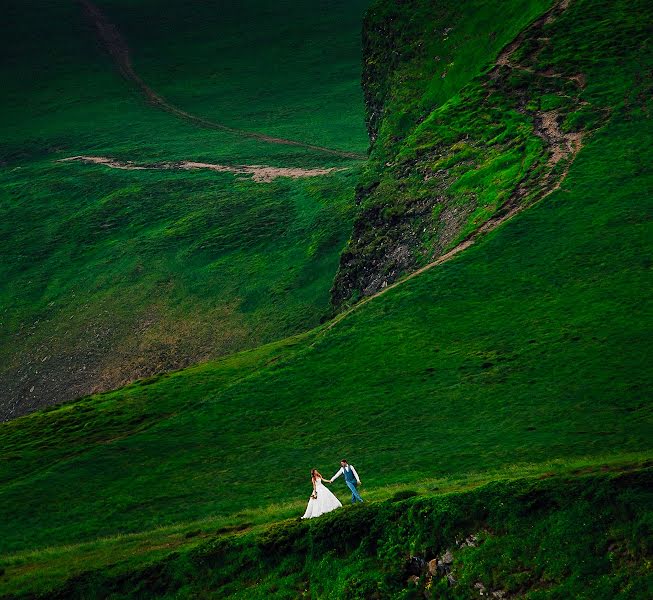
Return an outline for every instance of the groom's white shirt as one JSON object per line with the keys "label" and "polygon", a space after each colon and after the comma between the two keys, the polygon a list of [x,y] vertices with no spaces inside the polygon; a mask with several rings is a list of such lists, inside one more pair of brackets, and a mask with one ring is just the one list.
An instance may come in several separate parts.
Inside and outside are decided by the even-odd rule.
{"label": "groom's white shirt", "polygon": [[352,472],[358,484],[360,484],[360,479],[355,469],[352,465],[347,465],[347,467],[341,467],[337,473],[332,477],[332,480],[334,480],[340,476],[347,470],[351,469]]}

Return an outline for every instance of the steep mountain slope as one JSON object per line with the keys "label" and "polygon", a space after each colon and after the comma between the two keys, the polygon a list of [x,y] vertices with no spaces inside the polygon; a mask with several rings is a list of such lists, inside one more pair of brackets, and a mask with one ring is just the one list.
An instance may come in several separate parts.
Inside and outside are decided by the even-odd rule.
{"label": "steep mountain slope", "polygon": [[[642,213],[648,201],[640,192],[651,183],[642,176],[646,135],[643,120],[614,118],[613,123],[586,144],[561,189],[455,259],[375,299],[330,329],[324,328],[278,346],[267,347],[39,413],[4,424],[1,429],[3,490],[0,499],[3,513],[25,511],[4,538],[4,544],[51,543],[132,530],[156,523],[229,513],[304,496],[306,464],[329,465],[342,453],[367,466],[365,481],[370,487],[504,468],[510,465],[642,451],[650,446],[650,407],[643,399],[651,383],[647,357],[651,351],[650,308],[644,296],[650,276],[646,259],[650,231]],[[614,155],[620,156],[620,171],[612,169]]]}
{"label": "steep mountain slope", "polygon": [[[538,200],[560,185],[584,140],[606,123],[614,109],[624,103],[644,104],[651,93],[651,82],[642,66],[651,58],[647,34],[640,21],[648,16],[646,3],[582,2],[557,1],[510,42],[515,27],[531,20],[544,5],[512,3],[508,10],[498,3],[493,10],[508,14],[497,19],[489,2],[441,9],[442,14],[423,15],[429,3],[413,0],[406,10],[381,3],[366,20],[367,57],[364,77],[377,81],[367,91],[368,126],[374,143],[372,157],[357,196],[361,208],[332,293],[336,305],[376,292],[404,274],[441,256],[481,229],[491,228],[495,223]],[[390,68],[379,58],[387,53],[388,39],[396,46]],[[482,61],[482,73],[470,81],[479,64],[466,59],[474,47],[476,61]],[[505,45],[499,54],[491,52]]]}
{"label": "steep mountain slope", "polygon": [[[499,121],[513,114],[525,147],[489,143],[483,153],[497,158],[487,175],[520,152],[542,168],[524,182],[529,208],[516,213],[455,257],[360,305],[346,316],[292,338],[22,417],[0,426],[0,522],[7,523],[0,545],[4,559],[0,590],[76,597],[98,588],[115,594],[172,597],[299,597],[422,597],[427,581],[423,569],[418,585],[406,586],[408,557],[427,559],[453,548],[456,588],[440,577],[427,592],[433,597],[477,597],[479,587],[524,597],[645,597],[650,580],[651,536],[649,501],[652,417],[650,408],[652,335],[650,254],[652,201],[650,96],[651,58],[640,34],[651,15],[648,5],[608,3],[600,19],[590,3],[577,0],[560,12],[547,31],[552,39],[576,40],[576,61],[586,61],[588,102],[609,101],[611,109],[590,125],[578,111],[584,140],[573,161],[564,156],[548,171],[553,152],[534,132],[531,110],[492,113]],[[308,492],[306,471],[314,465],[325,472],[344,454],[360,469],[369,506],[334,514],[348,525],[340,529],[331,518],[310,527],[289,522],[262,532],[259,524],[299,514]],[[491,135],[495,120],[483,118],[487,99],[473,96],[491,80],[517,90],[529,70],[507,77],[501,64],[494,79],[459,83],[468,102],[448,101],[446,111],[457,109],[451,132],[479,118],[478,131]],[[511,20],[512,38],[481,57],[478,67],[502,57],[530,69],[519,48],[548,6],[518,24]],[[417,3],[381,3],[374,10],[397,10],[397,18],[408,19]],[[383,504],[373,502],[412,488],[428,497]],[[447,495],[485,482],[527,477],[531,480],[490,486],[462,495]],[[460,548],[461,537],[480,533],[485,541],[477,548]],[[165,555],[216,536],[195,552]],[[478,13],[470,8],[470,27],[478,31]],[[422,122],[442,135],[445,123]],[[597,475],[595,471],[612,469],[633,474]],[[432,13],[429,18],[442,30],[449,26]],[[388,166],[388,184],[401,175]],[[607,60],[609,46],[619,51],[617,59]],[[442,152],[472,152],[463,145]],[[575,481],[584,471],[595,475]]]}
{"label": "steep mountain slope", "polygon": [[[8,51],[1,67],[5,87],[0,114],[0,235],[3,240],[0,262],[0,419],[11,418],[47,404],[122,385],[134,379],[268,342],[314,326],[329,309],[329,293],[341,249],[351,227],[353,193],[359,161],[337,153],[363,155],[366,147],[360,87],[360,20],[365,1],[341,3],[328,11],[314,9],[312,2],[293,2],[293,10],[305,28],[284,25],[287,6],[254,0],[218,10],[213,4],[181,5],[177,3],[104,1],[96,3],[115,27],[140,79],[189,114],[226,123],[228,130],[214,130],[156,109],[119,70],[81,2],[12,2],[3,12],[3,37]],[[207,163],[241,172],[261,164],[320,176],[262,180],[243,175],[177,168],[182,163]],[[125,171],[60,160],[80,155],[148,165],[157,169]],[[242,128],[270,137],[288,136],[311,145],[334,147],[336,154],[239,135]]]}

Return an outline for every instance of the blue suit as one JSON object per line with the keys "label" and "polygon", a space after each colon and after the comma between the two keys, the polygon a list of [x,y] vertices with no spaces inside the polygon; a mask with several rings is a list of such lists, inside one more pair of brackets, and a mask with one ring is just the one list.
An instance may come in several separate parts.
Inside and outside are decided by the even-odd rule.
{"label": "blue suit", "polygon": [[353,503],[360,502],[364,502],[357,490],[356,485],[357,481],[353,471],[350,465],[346,466],[348,467],[343,468],[343,472],[346,484],[352,493],[352,497],[351,502]]}

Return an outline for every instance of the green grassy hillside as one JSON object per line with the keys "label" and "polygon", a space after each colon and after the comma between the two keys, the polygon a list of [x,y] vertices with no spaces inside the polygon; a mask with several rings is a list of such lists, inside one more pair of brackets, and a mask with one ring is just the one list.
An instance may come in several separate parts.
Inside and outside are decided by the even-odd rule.
{"label": "green grassy hillside", "polygon": [[[367,87],[366,100],[373,151],[357,194],[360,208],[349,245],[344,253],[332,297],[338,305],[378,291],[398,277],[439,257],[496,219],[534,203],[559,185],[583,143],[605,124],[614,110],[623,106],[647,112],[646,99],[651,96],[652,84],[648,70],[653,61],[647,32],[641,25],[653,16],[648,2],[514,2],[509,4],[482,2],[440,8],[437,21],[419,16],[431,10],[431,2],[413,0],[401,9],[382,2],[367,18],[365,78],[377,82]],[[393,62],[383,62],[389,39],[396,49]]]}
{"label": "green grassy hillside", "polygon": [[[335,325],[283,342],[9,422],[2,426],[2,446],[12,460],[3,461],[3,506],[25,506],[25,519],[16,532],[51,541],[68,539],[83,524],[82,536],[109,533],[119,516],[120,531],[133,530],[153,519],[184,519],[217,511],[224,513],[297,497],[305,486],[306,461],[324,469],[342,454],[356,456],[359,463],[374,463],[364,480],[371,486],[576,457],[640,451],[648,447],[650,408],[642,399],[651,382],[646,358],[651,349],[650,306],[644,299],[650,275],[646,260],[650,232],[643,209],[647,201],[641,192],[650,182],[640,173],[646,132],[643,121],[615,119],[612,125],[594,137],[582,151],[561,189],[457,258],[377,298]],[[47,514],[37,509],[43,495],[50,497]],[[612,169],[612,159],[619,151],[621,171]],[[33,497],[29,511],[23,503]],[[87,498],[79,489],[88,486]]]}
{"label": "green grassy hillside", "polygon": [[[274,345],[8,422],[0,430],[3,450],[1,508],[5,524],[4,553],[69,543],[211,517],[210,522],[244,523],[300,512],[307,487],[307,467],[328,470],[343,453],[360,467],[368,499],[382,498],[392,486],[423,484],[427,490],[449,485],[451,480],[476,480],[508,473],[551,471],[552,463],[630,461],[650,456],[651,413],[645,395],[651,384],[646,358],[651,350],[650,307],[645,300],[650,275],[645,257],[651,234],[646,224],[642,149],[648,134],[645,121],[631,114],[628,119],[618,116],[583,149],[561,189],[454,260],[382,295],[334,326]],[[619,172],[612,167],[615,154],[621,156]]]}
{"label": "green grassy hillside", "polygon": [[[551,39],[574,40],[578,62],[610,45],[623,51],[616,60],[587,63],[586,102],[610,104],[600,120],[582,128],[582,147],[541,178],[523,180],[545,191],[454,258],[419,274],[330,322],[286,339],[21,417],[0,425],[0,522],[4,523],[0,546],[0,593],[38,597],[149,597],[408,598],[427,597],[478,598],[480,589],[515,597],[646,598],[651,585],[650,475],[652,418],[650,405],[651,307],[651,138],[649,54],[641,52],[642,4],[625,18],[625,4],[612,3],[599,20],[588,2],[577,0],[552,23]],[[343,510],[309,525],[296,523],[310,490],[308,470],[315,466],[329,477],[343,454],[360,470],[367,505]],[[485,120],[486,101],[475,96],[481,85],[470,68],[442,107],[456,127]],[[506,11],[504,42],[483,52],[476,68],[494,62],[512,34],[521,44],[544,5],[531,13]],[[445,574],[430,580],[422,567],[410,573],[410,556],[429,561],[449,549],[453,555],[451,587]],[[442,14],[410,1],[396,16],[407,19],[416,5],[420,28],[446,29]],[[446,127],[435,118],[416,128],[408,143],[431,143]],[[526,108],[513,114],[525,139],[531,139],[535,118]],[[470,11],[470,29],[492,28],[497,20]],[[498,69],[497,80],[508,89],[522,84]],[[486,151],[506,154],[508,162],[519,149],[507,144]],[[541,161],[556,152],[537,136]],[[390,3],[379,2],[366,21],[373,21]],[[599,31],[613,36],[599,44],[589,33]],[[482,539],[474,547],[461,544],[471,533]],[[524,161],[536,146],[525,142]],[[332,489],[346,501],[342,483]],[[398,174],[388,166],[388,186]],[[546,61],[548,49],[542,47],[537,60]],[[73,164],[80,173],[97,168]],[[395,110],[386,97],[383,110]]]}
{"label": "green grassy hillside", "polygon": [[[130,81],[123,79],[79,2],[12,2],[4,11],[3,39],[8,52],[1,68],[4,92],[0,112],[0,235],[3,240],[0,264],[0,391],[0,418],[9,418],[48,403],[122,385],[136,378],[269,342],[314,326],[329,309],[329,292],[340,251],[351,228],[353,192],[359,161],[305,148],[271,143],[201,126],[156,108]],[[285,3],[247,2],[236,8],[168,3],[104,1],[98,3],[129,46],[133,64],[142,80],[187,112],[230,126],[363,154],[367,145],[360,88],[360,20],[365,1],[335,4],[330,10],[316,10],[311,2],[293,2],[293,15],[301,27],[288,22],[289,7]],[[275,180],[267,184],[231,174],[176,170],[125,171],[56,160],[78,155],[99,156],[154,165],[182,160],[221,164],[343,169],[320,177]]]}

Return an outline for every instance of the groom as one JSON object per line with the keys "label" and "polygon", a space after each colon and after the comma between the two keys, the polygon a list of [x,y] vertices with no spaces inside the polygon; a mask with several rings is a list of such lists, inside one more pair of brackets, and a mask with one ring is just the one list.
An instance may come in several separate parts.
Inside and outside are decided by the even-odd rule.
{"label": "groom", "polygon": [[331,482],[343,474],[344,476],[345,482],[352,493],[352,503],[363,502],[363,500],[357,490],[357,485],[361,484],[360,479],[354,467],[348,463],[345,459],[340,460],[341,467],[335,475],[331,478]]}

